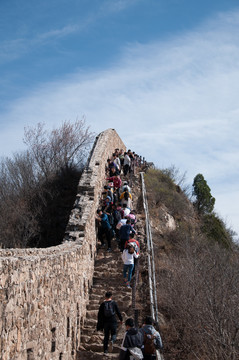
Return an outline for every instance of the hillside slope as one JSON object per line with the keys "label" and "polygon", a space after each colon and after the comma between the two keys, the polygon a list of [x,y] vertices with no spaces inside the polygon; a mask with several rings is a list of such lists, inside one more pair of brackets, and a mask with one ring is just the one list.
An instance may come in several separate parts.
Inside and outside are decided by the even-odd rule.
{"label": "hillside slope", "polygon": [[238,246],[231,244],[229,248],[224,240],[224,231],[217,231],[214,238],[206,235],[204,219],[195,212],[192,204],[178,186],[167,176],[159,170],[151,170],[144,176],[147,189],[156,263],[155,262],[159,311],[161,315],[161,333],[164,343],[164,359],[176,360],[207,359],[213,360],[230,359],[235,360],[239,358],[239,310],[238,306],[239,300],[239,255]]}

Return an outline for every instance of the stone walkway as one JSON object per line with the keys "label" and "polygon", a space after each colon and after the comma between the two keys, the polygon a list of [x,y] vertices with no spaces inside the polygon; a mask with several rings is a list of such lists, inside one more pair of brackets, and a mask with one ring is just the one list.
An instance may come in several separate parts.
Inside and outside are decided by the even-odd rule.
{"label": "stone walkway", "polygon": [[[125,330],[124,322],[129,316],[134,318],[135,312],[132,306],[132,290],[126,287],[123,280],[123,263],[121,258],[121,254],[119,250],[115,239],[112,240],[112,252],[108,253],[105,248],[99,248],[96,258],[92,289],[89,295],[89,303],[87,307],[87,314],[81,330],[81,345],[76,358],[77,360],[104,359],[117,359],[119,356],[119,351]],[[134,207],[137,213],[137,238],[140,242],[141,249],[141,253],[139,261],[139,280],[136,293],[136,308],[139,315],[139,324],[142,324],[142,317],[148,314],[149,309],[148,296],[148,288],[146,258],[144,224],[144,215],[141,211],[140,198],[141,190],[138,176],[133,178],[132,192]],[[103,354],[103,332],[96,331],[98,309],[100,305],[104,300],[105,291],[112,290],[114,300],[116,301],[123,317],[123,326],[119,322],[117,339],[112,353]]]}

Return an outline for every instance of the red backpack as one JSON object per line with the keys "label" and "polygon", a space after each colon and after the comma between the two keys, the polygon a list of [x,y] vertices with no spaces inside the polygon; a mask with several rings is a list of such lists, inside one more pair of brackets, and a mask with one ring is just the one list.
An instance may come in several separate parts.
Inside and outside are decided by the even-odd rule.
{"label": "red backpack", "polygon": [[155,336],[153,334],[144,332],[144,354],[147,355],[155,354],[156,350],[154,342]]}

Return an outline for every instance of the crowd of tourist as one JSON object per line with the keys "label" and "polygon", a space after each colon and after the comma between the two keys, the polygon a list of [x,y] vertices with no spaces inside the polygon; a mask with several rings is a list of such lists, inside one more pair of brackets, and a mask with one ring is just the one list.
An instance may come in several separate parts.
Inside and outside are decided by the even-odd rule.
{"label": "crowd of tourist", "polygon": [[[123,263],[122,280],[127,288],[131,288],[131,281],[140,253],[140,242],[136,239],[137,231],[137,215],[133,205],[133,199],[130,181],[131,175],[135,173],[135,169],[139,164],[140,157],[130,150],[124,152],[123,149],[115,149],[112,157],[107,160],[106,169],[106,184],[103,190],[99,208],[98,208],[96,217],[98,225],[98,238],[100,242],[100,246],[108,252],[112,252],[112,241],[116,241],[118,247],[121,253]],[[150,317],[146,317],[144,325],[141,329],[135,329],[133,319],[130,318],[125,321],[126,331],[122,344],[119,356],[119,360],[142,359],[156,359],[156,349],[162,348],[162,343],[160,335],[153,327],[153,319]],[[105,295],[105,300],[100,306],[98,314],[97,330],[103,330],[104,334],[103,349],[105,354],[112,351],[116,339],[117,327],[117,317],[122,324],[122,317],[117,304],[112,298],[112,293],[108,291]]]}
{"label": "crowd of tourist", "polygon": [[124,284],[129,288],[135,264],[135,260],[138,258],[140,249],[139,242],[133,237],[136,235],[136,231],[135,227],[137,222],[136,216],[136,212],[133,208],[133,202],[131,190],[129,183],[130,177],[135,171],[135,167],[139,164],[139,156],[130,150],[125,152],[116,148],[112,156],[112,157],[107,160],[106,169],[106,184],[103,189],[99,209],[98,207],[96,218],[98,222],[98,238],[103,248],[107,245],[106,252],[112,252],[112,241],[114,238],[122,254],[122,259],[124,264],[123,271]]}

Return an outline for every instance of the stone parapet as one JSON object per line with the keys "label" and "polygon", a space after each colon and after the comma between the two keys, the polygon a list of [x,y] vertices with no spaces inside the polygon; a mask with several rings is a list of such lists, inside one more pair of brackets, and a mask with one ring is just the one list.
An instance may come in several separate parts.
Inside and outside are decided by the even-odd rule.
{"label": "stone parapet", "polygon": [[81,328],[84,322],[89,293],[92,283],[96,245],[95,213],[97,208],[105,179],[105,166],[108,158],[117,147],[125,150],[125,146],[114,129],[108,129],[97,136],[86,167],[79,182],[77,195],[66,230],[65,236],[61,245],[44,249],[10,249],[0,250],[0,315],[0,328],[1,334],[0,359],[5,360],[31,360],[42,359],[47,360],[74,359],[77,348],[80,344],[80,338]]}

